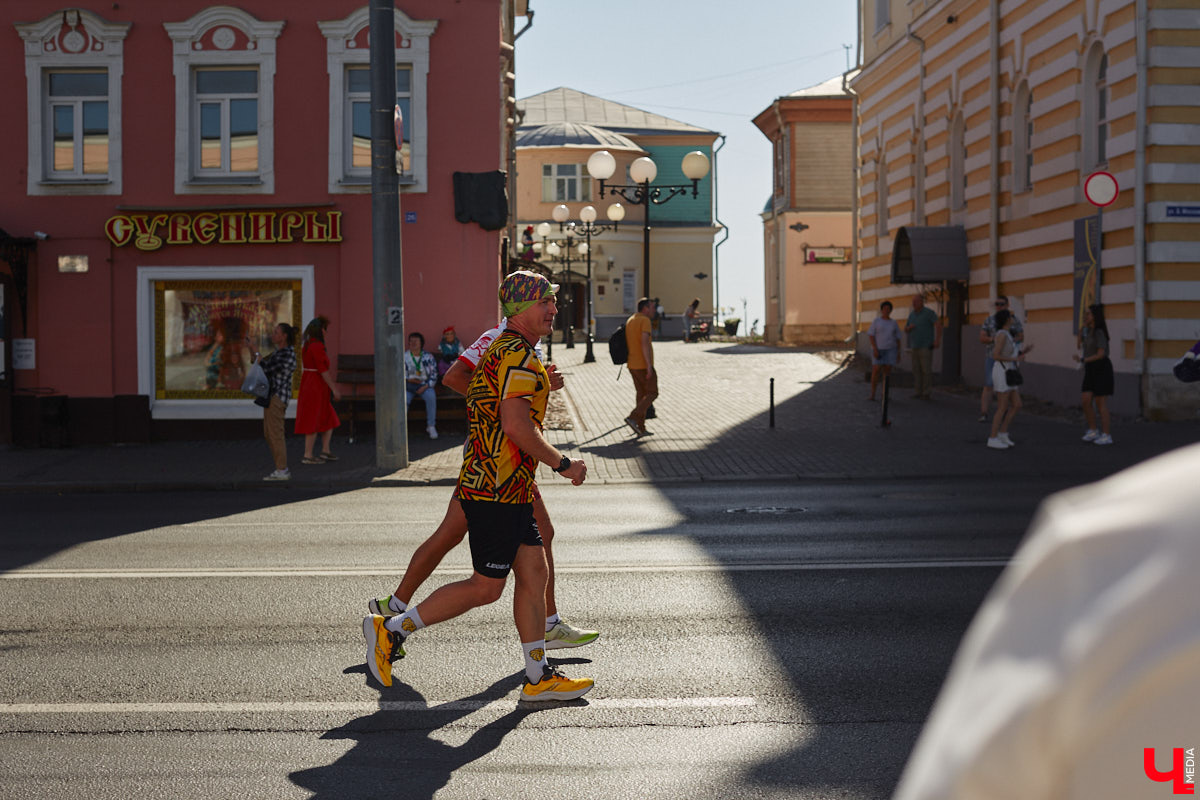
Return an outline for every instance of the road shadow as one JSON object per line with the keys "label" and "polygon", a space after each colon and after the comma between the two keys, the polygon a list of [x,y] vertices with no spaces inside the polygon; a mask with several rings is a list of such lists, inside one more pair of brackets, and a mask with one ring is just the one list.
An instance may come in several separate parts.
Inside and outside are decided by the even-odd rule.
{"label": "road shadow", "polygon": [[[480,705],[503,699],[522,682],[523,671],[503,677],[476,694],[439,706],[430,706],[419,692],[398,680],[390,687],[382,687],[368,677],[367,684],[380,691],[381,710],[321,734],[321,739],[347,739],[353,741],[353,747],[332,764],[291,772],[288,778],[298,786],[313,792],[312,798],[332,800],[380,800],[384,798],[427,800],[447,785],[456,771],[496,750],[508,733],[516,728],[526,716],[543,709],[513,703],[515,708],[476,730],[464,743],[453,747],[433,737],[433,733],[477,711]],[[387,707],[392,703],[424,705],[421,710]],[[364,667],[346,670],[365,674]]]}

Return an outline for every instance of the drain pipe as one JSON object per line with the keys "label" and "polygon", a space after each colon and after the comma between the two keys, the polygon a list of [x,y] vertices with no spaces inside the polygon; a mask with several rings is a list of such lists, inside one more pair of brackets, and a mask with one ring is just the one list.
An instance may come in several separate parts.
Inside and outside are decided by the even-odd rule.
{"label": "drain pipe", "polygon": [[924,105],[924,86],[925,72],[924,59],[926,47],[925,40],[911,32],[911,22],[907,31],[907,38],[917,44],[920,49],[918,66],[919,84],[917,100],[917,118],[919,149],[918,153],[914,154],[918,160],[919,167],[914,178],[914,220],[917,225],[924,225],[924,200],[923,196],[924,186],[924,158],[922,152],[925,146],[924,131],[925,126]]}
{"label": "drain pipe", "polygon": [[859,105],[859,97],[849,84],[849,76],[851,72],[861,72],[862,64],[862,3],[856,3],[856,46],[855,67],[842,74],[842,89],[852,98],[852,128],[851,132],[852,144],[851,229],[851,296],[850,331],[846,341],[858,352],[859,311],[860,302],[859,281],[860,270],[859,259],[859,210],[860,164]]}
{"label": "drain pipe", "polygon": [[999,206],[1000,116],[999,112],[1000,100],[1000,31],[999,0],[989,0],[990,16],[989,42],[990,48],[990,115],[991,137],[989,177],[990,184],[989,197],[989,283],[990,299],[995,299],[999,294]]}
{"label": "drain pipe", "polygon": [[[778,337],[775,344],[782,344],[785,339],[787,304],[787,284],[786,277],[787,266],[786,217],[772,209],[774,226],[776,231],[777,286],[777,311]],[[785,165],[791,165],[791,145],[781,112],[779,98],[772,103],[779,129],[781,141],[785,151]],[[785,169],[783,176],[783,189],[785,197],[785,210],[792,207],[791,182],[790,169]]]}
{"label": "drain pipe", "polygon": [[[723,236],[714,246],[714,291],[715,295],[713,324],[715,325],[720,307],[719,268],[720,246],[726,242],[730,235],[728,228],[719,216],[719,195],[717,189],[717,156],[726,143],[726,135],[719,135],[720,143],[713,151],[712,186],[714,209],[713,213],[714,221],[721,227]],[[743,321],[748,325],[748,321]]]}
{"label": "drain pipe", "polygon": [[1148,10],[1146,0],[1136,0],[1136,72],[1135,173],[1134,198],[1135,220],[1134,224],[1135,342],[1135,357],[1139,366],[1141,387],[1139,412],[1144,416],[1149,405],[1150,393],[1149,361],[1146,344],[1147,325],[1146,312],[1147,293],[1145,228],[1146,224],[1146,167],[1148,54],[1147,39]]}

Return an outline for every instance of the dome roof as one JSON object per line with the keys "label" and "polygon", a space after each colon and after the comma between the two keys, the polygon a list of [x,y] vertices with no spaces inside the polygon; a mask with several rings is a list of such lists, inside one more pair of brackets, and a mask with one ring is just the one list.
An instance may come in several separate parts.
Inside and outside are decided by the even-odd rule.
{"label": "dome roof", "polygon": [[571,147],[640,152],[644,152],[642,148],[628,138],[618,133],[591,125],[571,122],[553,122],[531,129],[518,131],[516,147]]}

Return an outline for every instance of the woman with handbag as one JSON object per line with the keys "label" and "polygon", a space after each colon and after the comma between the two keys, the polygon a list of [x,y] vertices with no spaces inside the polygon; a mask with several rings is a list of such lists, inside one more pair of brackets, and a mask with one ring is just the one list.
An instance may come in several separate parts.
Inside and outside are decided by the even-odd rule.
{"label": "woman with handbag", "polygon": [[[287,464],[287,455],[285,443],[285,418],[286,408],[291,396],[292,376],[297,364],[294,349],[297,328],[285,323],[280,323],[272,330],[271,341],[275,348],[274,352],[261,359],[261,366],[269,380],[270,392],[264,412],[264,435],[270,448],[276,469],[263,479],[270,481],[287,481],[291,476]],[[255,352],[253,362],[260,362],[259,353]]]}
{"label": "woman with handbag", "polygon": [[[1083,324],[1077,337],[1077,347],[1081,349],[1083,355],[1075,354],[1074,359],[1083,363],[1084,371],[1081,392],[1081,402],[1088,426],[1082,441],[1092,442],[1097,445],[1111,445],[1113,441],[1110,432],[1110,414],[1106,399],[1113,394],[1115,381],[1112,363],[1109,354],[1109,337],[1102,305],[1096,304],[1088,307],[1084,314]],[[1096,425],[1097,411],[1100,419],[1100,430]]]}
{"label": "woman with handbag", "polygon": [[997,402],[997,410],[992,422],[991,431],[987,446],[993,449],[1007,449],[1014,446],[1008,432],[1012,419],[1021,406],[1021,401],[1017,387],[1023,381],[1019,369],[1020,362],[1024,360],[1025,355],[1011,333],[1014,317],[1008,309],[1000,309],[994,316],[996,328],[993,350],[993,387]]}
{"label": "woman with handbag", "polygon": [[[302,356],[302,372],[294,430],[297,435],[304,435],[305,446],[301,464],[316,465],[338,460],[329,447],[333,430],[339,426],[340,421],[330,399],[341,400],[341,395],[336,386],[324,340],[324,334],[330,323],[325,316],[317,316],[306,327],[303,335]],[[321,437],[321,451],[319,455],[314,453],[314,447],[318,433]]]}

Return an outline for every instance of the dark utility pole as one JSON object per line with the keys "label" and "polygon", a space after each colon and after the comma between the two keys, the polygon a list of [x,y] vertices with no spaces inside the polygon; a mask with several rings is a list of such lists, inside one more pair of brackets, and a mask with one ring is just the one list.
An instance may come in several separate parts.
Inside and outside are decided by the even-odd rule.
{"label": "dark utility pole", "polygon": [[372,245],[373,253],[376,459],[379,469],[399,470],[408,466],[406,405],[398,399],[403,396],[404,313],[403,309],[399,189],[396,161],[397,140],[394,114],[396,104],[394,0],[370,0],[369,15],[371,108]]}

